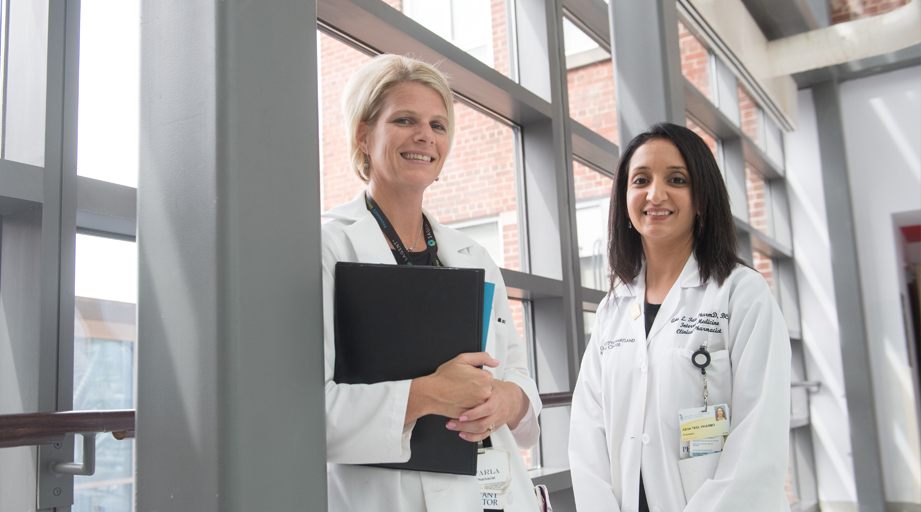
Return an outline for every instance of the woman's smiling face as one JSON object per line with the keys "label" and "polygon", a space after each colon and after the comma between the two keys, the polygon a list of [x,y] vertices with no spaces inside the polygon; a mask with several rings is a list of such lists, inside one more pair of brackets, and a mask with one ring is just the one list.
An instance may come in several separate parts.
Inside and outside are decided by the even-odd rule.
{"label": "woman's smiling face", "polygon": [[671,141],[663,139],[653,139],[636,149],[630,160],[628,170],[627,208],[630,221],[643,238],[644,243],[693,243],[693,228],[697,211],[693,201],[691,177],[686,164],[678,149]]}
{"label": "woman's smiling face", "polygon": [[447,111],[440,94],[428,86],[414,82],[397,84],[388,93],[374,123],[363,123],[359,125],[357,137],[361,148],[369,157],[370,165],[369,179],[376,188],[386,187],[395,190],[407,187],[426,189],[441,172],[449,148]]}

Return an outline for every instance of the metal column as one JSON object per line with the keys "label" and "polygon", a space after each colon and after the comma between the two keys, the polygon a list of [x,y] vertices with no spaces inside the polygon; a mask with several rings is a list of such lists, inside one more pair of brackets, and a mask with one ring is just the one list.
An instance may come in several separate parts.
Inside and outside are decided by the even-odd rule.
{"label": "metal column", "polygon": [[139,297],[138,302],[137,509],[223,511],[326,509],[326,464],[320,232],[315,1],[281,1],[227,0],[216,4],[175,0],[142,2],[141,59],[141,133],[138,202]]}
{"label": "metal column", "polygon": [[813,87],[827,216],[832,259],[832,272],[840,332],[842,359],[849,414],[852,452],[859,510],[885,510],[885,505],[875,408],[862,297],[856,240],[840,104],[839,87],[836,80],[832,79]]}
{"label": "metal column", "polygon": [[615,67],[620,148],[624,148],[629,141],[654,123],[667,121],[684,126],[686,117],[684,99],[684,81],[681,68],[677,29],[678,21],[676,3],[672,0],[611,0],[609,4],[613,54]]}

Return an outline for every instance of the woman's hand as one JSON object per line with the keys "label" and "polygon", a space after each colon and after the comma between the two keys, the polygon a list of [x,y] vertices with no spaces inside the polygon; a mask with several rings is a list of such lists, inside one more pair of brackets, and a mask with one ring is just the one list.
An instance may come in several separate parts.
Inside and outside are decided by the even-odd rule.
{"label": "woman's hand", "polygon": [[508,423],[510,429],[515,429],[528,410],[530,403],[523,390],[516,384],[499,380],[492,380],[492,394],[483,404],[469,410],[448,422],[446,428],[459,432],[460,437],[471,442],[477,442],[491,435],[493,431]]}
{"label": "woman's hand", "polygon": [[428,414],[436,414],[452,418],[460,416],[469,410],[485,403],[493,392],[493,375],[488,371],[477,367],[482,366],[497,367],[499,362],[484,352],[461,354],[440,366],[433,374],[412,380],[404,425]]}

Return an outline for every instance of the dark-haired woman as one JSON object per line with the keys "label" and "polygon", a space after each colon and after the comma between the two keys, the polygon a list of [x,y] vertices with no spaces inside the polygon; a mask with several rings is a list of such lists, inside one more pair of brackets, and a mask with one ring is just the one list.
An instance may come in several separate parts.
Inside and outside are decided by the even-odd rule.
{"label": "dark-haired woman", "polygon": [[[784,491],[788,454],[791,352],[787,326],[764,278],[737,257],[738,243],[727,192],[714,157],[702,139],[684,127],[663,123],[634,138],[625,148],[617,168],[610,206],[609,247],[611,290],[599,306],[591,340],[587,347],[573,398],[569,451],[576,504],[579,511],[785,511],[790,509]],[[716,406],[723,407],[729,424],[712,421]]]}

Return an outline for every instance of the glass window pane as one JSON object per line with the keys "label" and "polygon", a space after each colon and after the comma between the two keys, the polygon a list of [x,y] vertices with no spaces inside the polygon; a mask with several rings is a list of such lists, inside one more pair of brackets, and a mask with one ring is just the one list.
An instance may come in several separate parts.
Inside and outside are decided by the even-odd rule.
{"label": "glass window pane", "polygon": [[[526,347],[528,358],[530,376],[536,380],[536,366],[534,358],[533,341],[530,335],[530,329],[526,327],[530,321],[530,303],[514,299],[509,299],[513,322]],[[531,448],[526,450],[520,450],[526,469],[532,469],[540,467],[540,443]]]}
{"label": "glass window pane", "polygon": [[708,51],[685,25],[679,21],[678,27],[682,74],[702,93],[712,101],[710,82],[710,56]]}
{"label": "glass window pane", "polygon": [[[75,290],[73,406],[75,410],[134,409],[137,273],[137,256],[135,243],[82,235],[78,235],[76,249],[76,283]],[[96,473],[92,476],[78,476],[74,478],[74,511],[93,512],[100,510],[131,512],[133,500],[133,440],[119,441],[107,433],[96,436]],[[76,460],[82,460],[82,443],[76,442]]]}
{"label": "glass window pane", "polygon": [[739,105],[741,121],[741,130],[746,135],[759,147],[763,147],[761,133],[761,114],[760,110],[746,90],[739,84],[738,89]]}
{"label": "glass window pane", "polygon": [[789,504],[793,507],[799,503],[800,501],[797,482],[798,482],[796,463],[795,445],[796,441],[796,437],[792,431],[790,433],[790,441],[789,443],[790,453],[788,461],[788,470],[784,488]]}
{"label": "glass window pane", "polygon": [[759,173],[746,164],[745,170],[749,217],[749,224],[756,229],[772,237],[770,210],[770,202],[769,185]]}
{"label": "glass window pane", "polygon": [[564,17],[564,36],[566,56],[570,117],[596,132],[614,143],[618,143],[618,133],[615,88],[614,66],[609,53],[601,48],[592,39]]}
{"label": "glass window pane", "polygon": [[768,256],[763,254],[758,251],[753,251],[753,266],[765,279],[770,287],[772,294],[774,294],[776,299],[776,292],[774,276],[774,267],[772,259]]}
{"label": "glass window pane", "polygon": [[512,77],[509,54],[509,49],[511,45],[506,8],[507,0],[387,0],[388,4],[397,9],[438,35],[506,76]]}
{"label": "glass window pane", "polygon": [[507,269],[521,270],[521,253],[518,218],[516,149],[517,137],[513,128],[462,103],[454,102],[456,127],[454,146],[445,164],[439,181],[430,186],[426,193],[423,205],[427,211],[444,224],[468,222],[483,218],[497,218],[502,244],[502,259],[496,263]]}
{"label": "glass window pane", "polygon": [[581,286],[606,291],[610,288],[607,254],[608,230],[608,210],[613,180],[605,175],[577,162],[573,162],[574,183],[576,195],[576,217],[581,275]]}
{"label": "glass window pane", "polygon": [[6,8],[8,32],[5,43],[5,89],[2,158],[40,167],[44,166],[47,68],[48,16],[48,2],[39,1],[19,2],[7,0]]}
{"label": "glass window pane", "polygon": [[83,0],[81,4],[80,29],[78,147],[77,171],[80,175],[137,188],[139,132],[139,58],[140,0]]}
{"label": "glass window pane", "polygon": [[783,138],[782,130],[775,124],[769,116],[763,116],[764,134],[764,149],[768,156],[778,165],[782,165],[784,161]]}
{"label": "glass window pane", "polygon": [[712,136],[689,118],[687,118],[686,121],[687,128],[693,131],[704,140],[713,153],[716,160],[722,171],[722,165],[721,154],[718,140]]}
{"label": "glass window pane", "polygon": [[583,311],[584,334],[585,340],[585,346],[587,347],[590,341],[593,332],[594,324],[596,317],[596,312],[592,311]]}
{"label": "glass window pane", "polygon": [[320,133],[321,145],[320,158],[321,180],[321,209],[325,211],[349,201],[366,188],[364,184],[352,170],[347,151],[348,145],[344,120],[341,109],[341,95],[348,80],[357,69],[371,60],[371,57],[322,32],[318,32],[318,56],[320,72],[318,87],[320,98]]}

